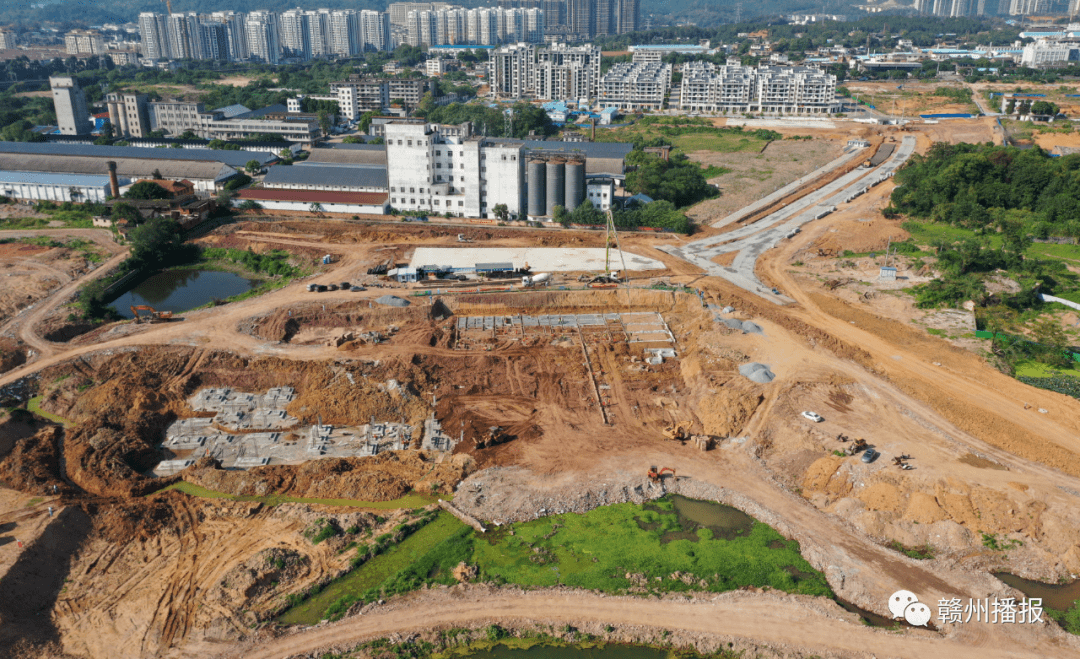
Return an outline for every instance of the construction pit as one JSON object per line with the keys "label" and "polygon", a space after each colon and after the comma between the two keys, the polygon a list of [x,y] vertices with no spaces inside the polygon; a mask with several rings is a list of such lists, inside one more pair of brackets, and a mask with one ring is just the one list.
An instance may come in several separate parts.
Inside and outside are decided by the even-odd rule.
{"label": "construction pit", "polygon": [[[1050,583],[1080,573],[1079,409],[1073,399],[1027,387],[990,370],[980,357],[871,313],[874,308],[791,274],[792,263],[824,232],[870,214],[892,185],[886,183],[760,257],[757,274],[795,299],[788,307],[766,302],[654,249],[674,237],[622,236],[624,248],[664,263],[666,281],[701,293],[646,289],[656,271],[635,272],[628,289],[492,291],[415,296],[405,284],[392,287],[410,306],[390,309],[373,303],[387,291],[307,293],[304,281],[257,298],[185,314],[183,323],[144,325],[127,334],[101,332],[94,341],[43,344],[42,355],[0,379],[0,391],[49,415],[0,422],[0,655],[77,657],[314,656],[378,637],[417,633],[414,620],[432,627],[506,625],[537,619],[554,629],[567,625],[618,641],[661,641],[669,628],[690,645],[703,639],[765,657],[836,656],[1068,657],[1080,655],[1076,640],[1052,624],[998,627],[951,624],[931,630],[871,631],[829,599],[749,590],[654,599],[604,596],[560,586],[523,591],[487,583],[427,589],[352,610],[342,621],[306,631],[273,626],[290,600],[349,573],[348,543],[395,533],[416,508],[453,493],[453,507],[491,526],[630,501],[642,503],[673,491],[734,506],[798,542],[802,554],[842,599],[884,616],[889,593],[908,588],[925,600],[1020,596],[991,575],[999,569]],[[307,281],[340,282],[388,259],[402,264],[417,246],[453,247],[459,229],[284,223],[230,227],[228,239],[260,249],[296,247],[336,255],[331,267]],[[471,229],[469,235],[503,247],[604,246],[596,232],[536,233]],[[882,456],[869,464],[849,454],[841,436],[864,439]],[[383,423],[411,428],[410,441],[363,453],[386,436]],[[357,534],[312,542],[326,519]],[[213,443],[169,447],[170,428],[187,430],[171,437],[216,437]],[[673,426],[711,442],[665,440]],[[650,466],[677,470],[678,478],[648,479]],[[193,461],[173,473],[154,472],[166,460]],[[918,560],[900,552],[929,546],[934,556]],[[329,437],[322,455],[307,453],[314,438]],[[891,464],[909,454],[911,471]]]}

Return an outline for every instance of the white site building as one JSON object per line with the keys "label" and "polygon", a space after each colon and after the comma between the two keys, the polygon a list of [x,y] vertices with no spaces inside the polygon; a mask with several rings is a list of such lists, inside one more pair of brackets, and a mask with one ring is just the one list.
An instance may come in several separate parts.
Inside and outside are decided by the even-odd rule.
{"label": "white site building", "polygon": [[487,217],[496,205],[505,204],[512,218],[524,213],[524,144],[500,143],[481,136],[472,136],[469,122],[455,126],[402,121],[386,124],[385,131],[388,181],[391,207],[407,212],[451,214],[466,217]]}
{"label": "white site building", "polygon": [[756,68],[736,65],[716,65],[705,62],[691,62],[683,65],[680,101],[680,108],[685,111],[724,113],[807,114],[831,114],[840,110],[836,98],[836,77],[815,67],[805,66],[760,66]]}

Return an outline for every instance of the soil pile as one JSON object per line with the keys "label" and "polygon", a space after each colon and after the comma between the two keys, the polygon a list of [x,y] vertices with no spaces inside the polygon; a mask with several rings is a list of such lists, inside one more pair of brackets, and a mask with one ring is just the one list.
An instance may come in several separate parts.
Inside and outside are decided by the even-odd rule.
{"label": "soil pile", "polygon": [[6,454],[0,462],[0,482],[9,487],[29,494],[42,495],[51,494],[53,485],[67,489],[60,476],[58,445],[63,435],[62,427],[50,425],[29,436],[9,443],[12,445],[5,450]]}
{"label": "soil pile", "polygon": [[296,465],[263,466],[244,471],[222,469],[210,459],[201,460],[184,474],[186,480],[211,489],[237,495],[259,496],[278,494],[300,497],[383,501],[397,499],[411,491],[451,493],[455,484],[472,472],[474,461],[467,456],[459,456],[437,463],[431,455],[421,451],[384,452],[372,457],[337,459],[327,458]]}
{"label": "soil pile", "polygon": [[375,302],[384,305],[394,307],[406,307],[410,305],[409,301],[403,299],[399,297],[391,295],[385,295],[376,299]]}

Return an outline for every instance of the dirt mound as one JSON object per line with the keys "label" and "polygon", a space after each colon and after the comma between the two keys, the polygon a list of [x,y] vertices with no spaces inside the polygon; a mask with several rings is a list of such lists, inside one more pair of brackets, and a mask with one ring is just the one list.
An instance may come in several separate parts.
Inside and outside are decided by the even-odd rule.
{"label": "dirt mound", "polygon": [[351,328],[383,331],[388,325],[415,322],[426,319],[429,309],[422,307],[400,308],[369,308],[365,302],[345,302],[336,304],[307,303],[280,308],[267,315],[251,319],[242,324],[243,331],[266,340],[289,342],[303,329],[320,328]]}
{"label": "dirt mound", "polygon": [[66,490],[67,486],[60,477],[59,444],[63,435],[62,427],[51,425],[38,431],[31,436],[15,441],[13,446],[0,463],[0,482],[13,489],[32,494],[41,495],[51,494],[54,485]]}
{"label": "dirt mound", "polygon": [[757,362],[753,362],[739,366],[739,373],[754,382],[763,384],[768,383],[775,379],[775,375],[771,371],[768,366]]}
{"label": "dirt mound", "polygon": [[739,435],[756,410],[765,401],[761,386],[738,377],[734,377],[717,389],[716,394],[704,397],[698,405],[697,414],[702,423],[704,434],[725,437]]}
{"label": "dirt mound", "polygon": [[900,222],[878,218],[870,221],[850,220],[835,223],[836,232],[827,232],[816,242],[811,245],[812,250],[821,249],[839,254],[849,251],[859,253],[884,251],[890,242],[898,242],[906,239],[911,235],[900,227]]}
{"label": "dirt mound", "polygon": [[18,367],[26,362],[26,346],[12,339],[0,338],[0,374]]}
{"label": "dirt mound", "polygon": [[200,460],[195,467],[185,472],[184,479],[211,489],[238,495],[262,496],[274,493],[300,497],[349,499],[369,501],[383,501],[399,498],[413,490],[425,492],[434,491],[449,493],[458,482],[472,471],[474,462],[466,456],[458,456],[443,462],[435,462],[430,454],[419,451],[384,452],[373,457],[317,460],[298,465],[263,466],[244,471],[224,470],[209,459]]}
{"label": "dirt mound", "polygon": [[376,299],[375,302],[381,305],[400,308],[410,306],[410,302],[402,298],[392,295],[385,295]]}

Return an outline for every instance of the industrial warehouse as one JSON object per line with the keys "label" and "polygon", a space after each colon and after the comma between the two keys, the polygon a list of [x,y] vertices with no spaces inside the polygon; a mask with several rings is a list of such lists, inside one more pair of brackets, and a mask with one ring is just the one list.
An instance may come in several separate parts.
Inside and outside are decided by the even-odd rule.
{"label": "industrial warehouse", "polygon": [[[191,181],[196,191],[213,193],[228,180],[243,172],[246,163],[253,160],[264,166],[276,161],[278,157],[265,152],[180,149],[154,149],[118,146],[102,146],[66,143],[0,142],[0,169],[8,175],[4,185],[10,185],[14,196],[18,196],[16,186],[21,185],[29,191],[32,186],[50,185],[39,174],[73,175],[107,177],[109,169],[106,162],[115,162],[118,177],[131,180],[156,178]],[[36,192],[25,197],[29,199],[53,199]]]}

